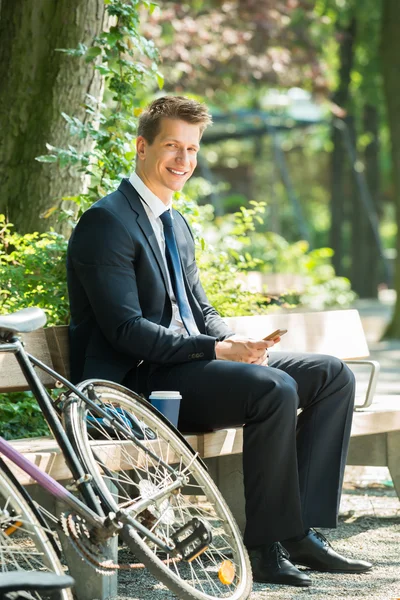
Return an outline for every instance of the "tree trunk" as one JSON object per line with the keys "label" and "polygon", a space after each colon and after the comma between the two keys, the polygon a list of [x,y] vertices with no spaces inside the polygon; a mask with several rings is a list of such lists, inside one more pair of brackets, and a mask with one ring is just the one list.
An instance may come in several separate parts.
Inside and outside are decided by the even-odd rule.
{"label": "tree trunk", "polygon": [[[352,173],[354,184],[354,192],[352,206],[352,221],[351,238],[352,242],[351,263],[351,278],[352,287],[361,298],[376,298],[379,284],[384,280],[383,261],[371,224],[369,211],[362,199],[359,187],[356,183],[354,173]],[[364,174],[374,212],[379,216],[380,177],[379,172],[379,115],[375,106],[365,104],[363,111],[363,134],[367,133],[371,136],[371,140],[364,150]],[[356,141],[354,137],[353,142],[354,148]]]}
{"label": "tree trunk", "polygon": [[[347,160],[350,167],[348,170],[348,183],[350,191],[347,195],[347,209],[350,227],[348,248],[349,250],[349,270],[347,274],[351,282],[352,289],[361,296],[365,275],[364,270],[366,259],[363,255],[367,249],[365,248],[366,220],[365,209],[361,202],[360,194],[353,169],[353,159],[346,153]],[[351,140],[352,147],[356,150],[357,144],[357,137],[356,126],[354,118],[347,119],[348,130]]]}
{"label": "tree trunk", "polygon": [[[380,150],[379,131],[379,113],[376,106],[366,105],[364,108],[364,132],[370,134],[371,138],[370,143],[366,146],[364,158],[365,162],[365,172],[367,183],[371,196],[375,210],[379,219],[382,215],[380,181],[380,173],[379,154]],[[380,253],[369,221],[366,225],[366,243],[365,280],[365,287],[362,292],[363,297],[377,297],[378,286],[384,280],[383,264],[383,260]]]}
{"label": "tree trunk", "polygon": [[[383,7],[381,53],[381,58],[385,97],[391,144],[392,175],[396,206],[398,228],[400,221],[400,94],[400,38],[398,26],[400,19],[400,3],[396,0],[384,0]],[[400,235],[397,234],[397,255],[395,271],[395,289],[397,293],[397,300],[392,321],[387,330],[385,336],[393,338],[400,338]]]}
{"label": "tree trunk", "polygon": [[42,213],[54,205],[59,205],[62,197],[76,194],[82,187],[81,176],[69,168],[61,169],[55,164],[43,164],[35,161],[35,157],[46,153],[46,142],[59,147],[64,147],[71,143],[81,151],[88,148],[89,142],[71,136],[60,112],[65,112],[83,119],[85,115],[83,104],[88,93],[97,98],[102,96],[103,81],[96,70],[82,58],[71,57],[54,50],[58,48],[76,48],[80,42],[89,46],[105,24],[106,14],[103,0],[4,0],[0,4],[0,128],[2,140],[0,147],[0,212],[5,213],[19,232],[41,231],[48,230],[53,221],[41,218]]}
{"label": "tree trunk", "polygon": [[[346,177],[345,168],[345,157],[346,155],[341,131],[333,124],[331,135],[333,146],[331,161],[331,200],[330,204],[331,212],[330,245],[334,251],[333,264],[338,275],[342,275],[344,271],[343,262],[343,238],[344,216],[345,192],[345,181]],[[353,48],[356,30],[356,22],[353,18],[346,29],[339,29],[336,34],[341,38],[340,55],[339,85],[333,97],[333,102],[345,110],[348,102],[350,78],[353,64]]]}

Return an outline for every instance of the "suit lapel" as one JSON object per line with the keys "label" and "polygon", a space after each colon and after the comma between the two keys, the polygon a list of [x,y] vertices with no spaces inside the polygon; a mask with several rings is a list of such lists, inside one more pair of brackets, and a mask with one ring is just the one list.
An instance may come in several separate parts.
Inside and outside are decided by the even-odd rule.
{"label": "suit lapel", "polygon": [[164,262],[158,242],[153,229],[145,211],[139,196],[136,190],[127,179],[123,179],[118,189],[122,192],[127,199],[132,209],[135,214],[138,225],[147,239],[150,247],[158,264],[162,274],[166,290],[168,290],[167,280],[167,276]]}

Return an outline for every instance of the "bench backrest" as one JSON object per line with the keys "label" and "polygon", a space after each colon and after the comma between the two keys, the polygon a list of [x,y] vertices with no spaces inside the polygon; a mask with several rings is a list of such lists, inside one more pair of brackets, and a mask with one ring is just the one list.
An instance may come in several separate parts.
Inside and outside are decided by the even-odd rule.
{"label": "bench backrest", "polygon": [[281,338],[281,342],[270,350],[283,351],[321,353],[333,355],[342,359],[357,359],[369,357],[369,351],[362,324],[358,311],[354,309],[316,312],[278,312],[274,314],[239,317],[233,317],[225,319],[236,333],[256,338],[264,337],[278,329],[288,329],[287,333]]}
{"label": "bench backrest", "polygon": [[[264,337],[278,328],[289,329],[274,350],[324,353],[333,355],[343,359],[353,359],[369,357],[369,352],[358,310],[337,310],[332,311],[302,313],[296,312],[281,312],[274,314],[226,318],[229,325],[239,334],[248,335],[255,338]],[[68,339],[68,328],[64,326],[46,328],[23,336],[26,350],[64,376],[69,377]],[[14,355],[0,353],[0,392],[14,391],[28,389]],[[38,374],[47,387],[51,387],[54,381],[45,374]]]}

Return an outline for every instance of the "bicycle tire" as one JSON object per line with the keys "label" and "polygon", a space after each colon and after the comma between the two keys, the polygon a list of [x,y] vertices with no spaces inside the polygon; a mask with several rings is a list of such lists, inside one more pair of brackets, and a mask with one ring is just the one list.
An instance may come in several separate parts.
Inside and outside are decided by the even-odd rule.
{"label": "bicycle tire", "polygon": [[[27,493],[4,463],[0,460],[0,544],[1,566],[3,572],[18,571],[39,571],[52,572],[58,575],[64,575],[65,571],[54,548],[51,540],[44,528],[43,523],[32,501],[27,501]],[[39,600],[51,600],[52,594],[46,593],[32,592],[34,598]],[[58,591],[62,600],[73,600],[72,592],[68,589]]]}
{"label": "bicycle tire", "polygon": [[[155,453],[161,458],[190,473],[190,483],[186,488],[152,505],[134,517],[151,527],[165,540],[170,540],[172,522],[178,528],[195,515],[207,521],[213,530],[213,541],[209,548],[190,563],[173,560],[167,555],[163,556],[156,545],[146,540],[133,526],[125,525],[119,536],[150,572],[182,600],[214,600],[224,598],[228,600],[247,600],[252,588],[252,580],[250,564],[238,527],[227,505],[207,471],[186,442],[148,402],[130,390],[108,381],[88,380],[78,386],[84,393],[91,384],[103,407],[122,408],[140,420],[156,434],[157,438],[150,442]],[[67,405],[64,416],[67,432],[86,469],[110,510],[114,511],[133,498],[145,497],[159,489],[166,480],[166,469],[137,449],[133,442],[116,430],[113,431],[115,438],[110,436],[110,427],[105,428],[99,422],[98,429],[105,439],[96,441],[93,435],[94,414],[82,399]],[[219,575],[224,559],[234,565],[234,576],[231,584],[222,583]],[[113,454],[121,456],[123,467],[113,471],[100,465],[112,464]],[[87,416],[92,416],[88,433]],[[109,483],[117,487],[111,492]]]}

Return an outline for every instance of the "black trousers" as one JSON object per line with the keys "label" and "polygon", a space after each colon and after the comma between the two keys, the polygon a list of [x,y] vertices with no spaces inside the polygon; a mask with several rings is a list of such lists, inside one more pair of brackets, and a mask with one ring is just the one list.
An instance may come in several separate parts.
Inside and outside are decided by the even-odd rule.
{"label": "black trousers", "polygon": [[228,427],[244,426],[243,453],[243,465],[246,511],[245,544],[249,547],[271,543],[301,534],[309,527],[336,527],[344,471],[350,436],[355,386],[353,373],[340,360],[330,356],[312,354],[286,354],[275,352],[270,355],[270,367],[221,360],[191,362],[168,367],[155,365],[143,370],[135,382],[124,382],[130,387],[147,395],[154,390],[179,390],[182,395],[179,423],[179,429],[184,432],[208,431]]}

